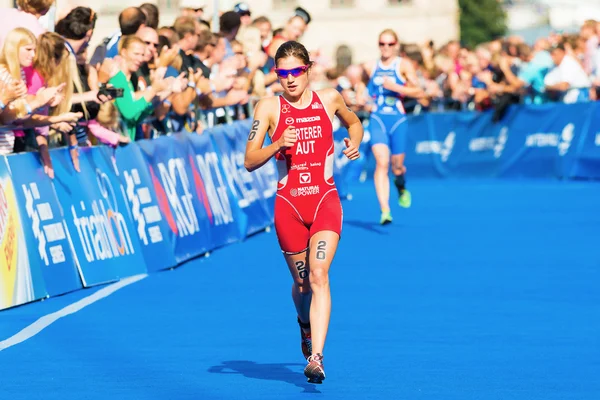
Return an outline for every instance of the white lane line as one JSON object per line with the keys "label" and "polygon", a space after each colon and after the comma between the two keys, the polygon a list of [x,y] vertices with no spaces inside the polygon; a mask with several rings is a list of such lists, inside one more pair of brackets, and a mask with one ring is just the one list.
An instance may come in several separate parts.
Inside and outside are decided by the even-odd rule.
{"label": "white lane line", "polygon": [[146,278],[148,274],[142,274],[126,278],[99,290],[91,295],[67,306],[60,310],[42,317],[16,334],[9,338],[0,342],[0,351],[1,351],[18,344],[34,336],[61,318],[77,312],[89,305],[107,297],[118,290],[122,288]]}

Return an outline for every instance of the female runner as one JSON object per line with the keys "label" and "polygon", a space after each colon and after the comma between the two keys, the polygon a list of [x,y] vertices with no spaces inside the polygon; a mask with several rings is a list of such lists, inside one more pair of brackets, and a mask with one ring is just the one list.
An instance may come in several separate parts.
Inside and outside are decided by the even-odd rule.
{"label": "female runner", "polygon": [[369,126],[372,151],[376,161],[376,167],[374,175],[374,183],[381,210],[380,224],[392,223],[392,217],[389,202],[390,192],[389,173],[391,157],[392,171],[395,177],[394,182],[399,194],[399,205],[406,208],[411,206],[411,196],[405,185],[405,175],[406,169],[404,165],[407,122],[402,101],[402,97],[419,97],[424,93],[418,85],[417,77],[410,61],[399,57],[399,42],[398,37],[392,29],[385,29],[379,36],[379,45],[381,57],[378,61],[365,65],[365,69],[370,78],[367,87],[370,96],[374,103],[371,112]]}
{"label": "female runner", "polygon": [[[359,146],[362,140],[363,128],[357,116],[348,108],[339,92],[334,89],[312,91],[308,88],[311,63],[306,48],[295,40],[281,44],[275,55],[276,72],[284,91],[280,96],[261,99],[256,106],[254,118],[246,149],[245,166],[249,172],[262,166],[275,156],[279,174],[278,190],[275,203],[275,228],[279,243],[293,278],[292,296],[300,323],[302,351],[308,362],[304,372],[310,383],[321,383],[325,377],[323,365],[323,350],[329,325],[331,302],[328,272],[336,251],[342,229],[342,207],[333,179],[334,147],[332,121],[335,114],[348,127],[349,137],[345,141],[344,153],[351,161],[359,158]],[[269,132],[272,144],[263,147],[265,136]]]}

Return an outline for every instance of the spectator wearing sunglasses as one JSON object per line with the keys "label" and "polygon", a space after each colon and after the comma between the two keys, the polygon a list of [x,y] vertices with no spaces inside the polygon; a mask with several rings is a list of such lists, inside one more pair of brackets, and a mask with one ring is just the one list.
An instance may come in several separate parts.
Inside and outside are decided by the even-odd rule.
{"label": "spectator wearing sunglasses", "polygon": [[145,55],[139,69],[132,76],[132,83],[135,91],[146,89],[150,82],[150,77],[151,67],[154,66],[154,61],[158,55],[158,51],[159,40],[157,32],[153,28],[143,27],[138,31],[137,35],[146,45]]}

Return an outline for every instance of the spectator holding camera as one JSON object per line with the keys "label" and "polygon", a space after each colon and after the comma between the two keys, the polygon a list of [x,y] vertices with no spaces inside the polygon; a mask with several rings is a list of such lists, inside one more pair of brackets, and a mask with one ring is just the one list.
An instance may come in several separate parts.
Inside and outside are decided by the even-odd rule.
{"label": "spectator holding camera", "polygon": [[115,103],[120,114],[124,127],[124,133],[132,141],[136,140],[137,127],[146,117],[151,115],[156,111],[161,112],[169,106],[164,103],[167,97],[173,93],[180,93],[187,82],[182,75],[176,78],[164,79],[165,67],[155,71],[151,77],[151,84],[146,89],[136,92],[131,81],[132,75],[137,72],[143,63],[146,52],[146,44],[138,36],[125,36],[121,39],[120,48],[120,56],[110,68],[110,76],[109,83],[116,88],[123,90],[123,95],[116,98]]}
{"label": "spectator holding camera", "polygon": [[130,141],[117,133],[109,130],[100,125],[96,120],[101,106],[114,98],[109,93],[101,90],[98,80],[98,71],[86,62],[85,54],[94,31],[97,15],[93,10],[87,7],[75,7],[62,19],[56,25],[56,32],[65,39],[66,48],[69,53],[69,65],[72,72],[71,77],[74,89],[71,111],[81,113],[83,116],[73,130],[79,145],[90,145],[89,134],[96,138],[101,142],[113,146]]}

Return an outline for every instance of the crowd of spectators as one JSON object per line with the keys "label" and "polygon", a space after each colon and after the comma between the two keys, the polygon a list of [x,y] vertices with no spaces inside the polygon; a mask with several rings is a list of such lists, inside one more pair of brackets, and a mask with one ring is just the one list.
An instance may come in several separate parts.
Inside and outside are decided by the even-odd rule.
{"label": "crowd of spectators", "polygon": [[[68,145],[74,164],[78,169],[78,147],[100,144],[116,147],[137,140],[172,134],[183,129],[201,134],[207,127],[251,116],[255,102],[262,97],[276,95],[282,91],[274,71],[274,56],[278,47],[287,40],[300,40],[311,21],[311,14],[298,6],[283,26],[274,26],[267,16],[255,16],[245,3],[238,3],[233,10],[218,14],[218,29],[211,25],[212,16],[205,13],[205,2],[200,0],[182,0],[180,14],[171,25],[161,24],[159,9],[151,2],[124,9],[118,17],[119,29],[94,48],[89,47],[98,16],[90,7],[75,7],[62,15],[49,32],[41,25],[40,18],[48,12],[55,0],[17,0],[18,7],[0,11],[0,154],[39,150],[46,173],[54,175],[48,148]],[[577,34],[554,34],[530,46],[518,37],[503,38],[468,49],[455,40],[437,47],[432,41],[423,45],[403,43],[397,53],[412,62],[423,95],[405,100],[407,112],[424,112],[495,109],[499,119],[508,105],[516,103],[540,104],[555,101],[568,103],[597,100],[600,83],[600,23],[588,20]],[[370,95],[365,91],[368,78],[364,66],[353,61],[351,53],[339,51],[337,59],[328,59],[317,49],[310,49],[313,62],[310,78],[312,88],[335,87],[342,92],[348,104],[364,118],[368,118]]]}
{"label": "crowd of spectators", "polygon": [[[540,38],[530,45],[518,36],[501,38],[470,48],[463,46],[456,40],[437,46],[431,41],[424,44],[403,43],[398,49],[398,54],[410,60],[416,72],[418,82],[424,94],[417,98],[405,99],[405,107],[409,113],[449,111],[472,111],[495,110],[495,120],[501,119],[510,104],[541,104],[554,102],[573,103],[599,100],[600,72],[600,22],[589,20],[581,28],[580,33],[554,33],[545,38]],[[369,112],[369,95],[364,93],[369,78],[362,65],[349,65],[342,68],[337,68],[331,74],[336,77],[340,88],[347,91],[347,101],[354,102],[356,111]]]}

